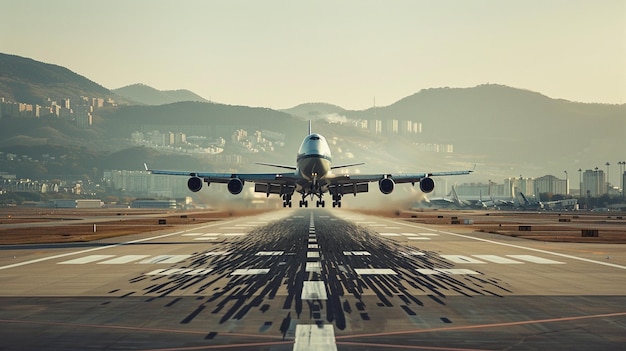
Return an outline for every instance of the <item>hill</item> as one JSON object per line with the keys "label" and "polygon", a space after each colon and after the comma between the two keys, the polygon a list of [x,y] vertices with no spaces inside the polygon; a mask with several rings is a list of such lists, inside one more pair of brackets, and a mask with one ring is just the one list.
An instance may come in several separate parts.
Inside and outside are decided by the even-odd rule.
{"label": "hill", "polygon": [[[306,130],[306,120],[315,120],[314,129],[332,138],[335,162],[365,161],[375,170],[405,167],[402,171],[457,168],[477,163],[484,178],[498,178],[522,175],[534,177],[549,173],[561,175],[564,170],[590,169],[610,162],[614,164],[623,159],[622,150],[626,149],[626,105],[590,104],[551,98],[536,92],[499,85],[491,84],[468,88],[442,88],[426,89],[386,106],[359,111],[346,110],[338,106],[322,103],[302,104],[284,111],[183,100],[206,100],[186,90],[160,91],[144,85],[134,85],[115,90],[122,95],[147,105],[110,107],[94,112],[94,124],[88,128],[79,128],[69,119],[0,118],[0,147],[52,145],[73,145],[100,152],[118,151],[131,145],[128,139],[132,131],[170,131],[209,137],[229,137],[237,128],[249,131],[267,130],[284,135],[286,144],[283,149],[287,160],[291,160]],[[78,96],[120,97],[98,84],[65,68],[12,55],[0,54],[0,96],[15,101],[40,104],[48,97],[56,99]],[[346,122],[357,120],[381,120],[384,128],[387,120],[411,120],[422,124],[422,134],[400,135],[391,133],[376,135]],[[453,144],[453,153],[420,152],[420,145]],[[255,158],[278,157],[274,155],[254,155]]]}
{"label": "hill", "polygon": [[203,102],[209,102],[209,101],[194,93],[188,90],[183,89],[177,90],[170,90],[162,91],[143,84],[135,84],[113,90],[114,93],[131,101],[146,105],[162,105],[171,103],[188,101]]}
{"label": "hill", "polygon": [[559,173],[568,168],[592,168],[609,160],[616,161],[622,157],[618,150],[623,150],[626,146],[624,135],[626,131],[626,105],[590,104],[550,98],[535,92],[498,85],[482,85],[471,88],[443,88],[422,90],[389,106],[373,108],[363,111],[346,111],[346,117],[358,119],[400,120],[407,119],[423,123],[423,132],[419,137],[420,142],[453,144],[455,153],[475,155],[477,159],[497,163],[499,168],[520,169],[522,165],[540,168],[558,169]]}
{"label": "hill", "polygon": [[67,98],[76,99],[81,96],[98,97],[115,97],[112,92],[100,85],[64,67],[37,61],[28,58],[0,53],[0,96],[8,100],[32,104],[44,104],[47,99],[57,100]]}
{"label": "hill", "polygon": [[289,109],[281,110],[283,112],[287,113],[305,120],[314,120],[323,119],[331,121],[336,120],[338,116],[345,114],[346,110],[341,107],[335,105],[324,103],[304,103]]}

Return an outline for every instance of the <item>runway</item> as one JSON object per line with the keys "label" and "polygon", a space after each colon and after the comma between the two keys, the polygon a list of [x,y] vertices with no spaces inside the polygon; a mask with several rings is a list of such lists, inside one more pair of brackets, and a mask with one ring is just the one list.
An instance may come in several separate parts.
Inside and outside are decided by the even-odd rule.
{"label": "runway", "polygon": [[287,209],[263,214],[80,244],[0,246],[0,349],[5,350],[333,350],[618,350],[626,347],[626,246],[622,244],[592,244],[548,243],[473,231],[471,226],[427,225],[404,219],[370,216],[345,210]]}

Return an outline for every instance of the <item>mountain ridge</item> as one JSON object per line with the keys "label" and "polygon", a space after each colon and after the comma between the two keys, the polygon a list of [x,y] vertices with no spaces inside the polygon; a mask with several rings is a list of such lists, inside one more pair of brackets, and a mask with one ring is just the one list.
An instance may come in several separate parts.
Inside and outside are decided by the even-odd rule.
{"label": "mountain ridge", "polygon": [[167,90],[159,90],[141,83],[137,83],[116,89],[111,90],[118,95],[141,104],[148,105],[161,105],[179,102],[189,101],[192,102],[211,102],[187,89]]}
{"label": "mountain ridge", "polygon": [[[0,135],[3,147],[19,144],[47,144],[72,143],[90,148],[107,147],[116,151],[120,138],[128,138],[133,128],[157,126],[173,129],[180,125],[196,132],[195,126],[204,125],[214,133],[217,127],[228,126],[220,132],[235,129],[267,129],[286,134],[290,145],[299,143],[306,128],[304,121],[322,119],[326,122],[315,122],[313,129],[334,138],[353,139],[349,152],[359,158],[358,151],[370,156],[373,145],[377,148],[377,158],[373,164],[395,158],[394,165],[402,161],[396,157],[416,150],[418,144],[449,144],[454,146],[454,155],[439,154],[435,157],[419,154],[419,161],[426,166],[433,164],[440,168],[452,158],[490,164],[489,172],[494,172],[493,177],[528,172],[520,169],[562,169],[566,167],[591,168],[622,157],[620,150],[626,149],[626,105],[583,103],[551,98],[533,91],[495,84],[485,84],[468,88],[438,88],[424,89],[387,106],[374,107],[364,110],[347,110],[339,106],[325,103],[306,103],[281,111],[260,107],[234,106],[208,102],[177,102],[155,105],[134,105],[103,109],[95,112],[93,126],[80,130],[68,120],[0,118]],[[19,65],[0,64],[0,97],[31,96],[28,102],[45,97],[54,97],[65,91],[77,93],[110,93],[112,97],[120,95],[60,66],[45,64],[11,55],[0,54],[0,63],[18,61]],[[350,120],[409,120],[422,123],[423,132],[408,136],[350,129],[328,122],[343,123],[348,127]],[[186,90],[162,92],[147,86],[142,87],[172,96],[179,92],[186,94]],[[13,84],[9,95],[3,95],[10,81],[23,84]],[[51,83],[35,83],[47,75]],[[376,145],[365,144],[374,140]]]}
{"label": "mountain ridge", "polygon": [[99,84],[62,66],[36,61],[32,59],[14,55],[0,53],[0,96],[16,102],[35,104],[42,104],[49,98],[54,100],[68,98],[76,98],[84,96],[115,97],[112,92]]}

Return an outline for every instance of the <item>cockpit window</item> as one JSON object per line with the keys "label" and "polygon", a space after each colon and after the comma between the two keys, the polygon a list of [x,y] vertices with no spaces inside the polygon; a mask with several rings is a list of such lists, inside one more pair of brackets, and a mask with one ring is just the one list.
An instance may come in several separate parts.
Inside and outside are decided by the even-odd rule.
{"label": "cockpit window", "polygon": [[312,136],[308,139],[311,140],[320,140],[320,137],[316,136]]}

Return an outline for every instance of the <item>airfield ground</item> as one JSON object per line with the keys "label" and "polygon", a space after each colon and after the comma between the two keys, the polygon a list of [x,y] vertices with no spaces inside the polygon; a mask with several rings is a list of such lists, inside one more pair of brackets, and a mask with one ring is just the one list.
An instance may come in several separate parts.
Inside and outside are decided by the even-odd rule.
{"label": "airfield ground", "polygon": [[[152,232],[182,225],[193,225],[238,216],[261,213],[266,210],[210,210],[196,211],[133,209],[52,209],[30,208],[1,208],[0,213],[0,245],[49,243],[85,242],[126,235],[132,233]],[[388,217],[403,218],[410,222],[445,226],[462,227],[476,231],[547,242],[626,243],[626,225],[625,212],[571,212],[489,211],[433,210],[377,211],[359,210],[364,214]]]}

